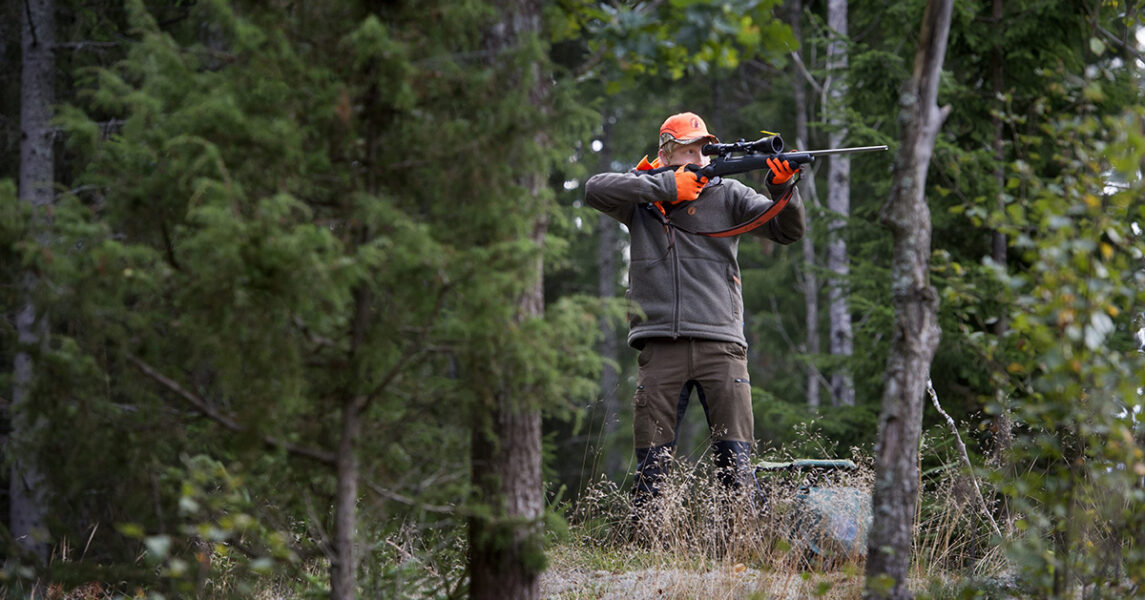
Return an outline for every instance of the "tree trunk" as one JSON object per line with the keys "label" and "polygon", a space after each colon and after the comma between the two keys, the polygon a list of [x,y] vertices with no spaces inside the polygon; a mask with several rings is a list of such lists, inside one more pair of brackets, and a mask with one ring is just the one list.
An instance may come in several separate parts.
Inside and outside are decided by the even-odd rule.
{"label": "tree trunk", "polygon": [[[493,394],[492,405],[474,424],[471,451],[472,482],[486,511],[474,515],[469,522],[469,554],[470,598],[474,600],[532,600],[540,597],[538,576],[543,564],[543,512],[541,446],[541,414],[538,400],[527,396],[527,389],[507,380],[503,388]],[[541,8],[539,0],[516,0],[497,5],[498,18],[485,33],[486,47],[492,60],[517,47],[526,39],[541,32]],[[540,318],[544,311],[543,278],[543,258],[538,256],[532,273],[523,273],[530,283],[519,300],[517,314],[520,320]],[[523,179],[524,187],[532,191],[535,204],[527,208],[535,218],[530,238],[539,249],[544,246],[548,222],[540,202],[546,179],[540,174],[528,174]],[[548,101],[548,77],[534,71],[530,93],[533,106],[543,109]],[[542,145],[546,143],[539,132],[533,142]],[[511,86],[519,82],[505,82]]]}
{"label": "tree trunk", "polygon": [[931,230],[930,213],[924,197],[927,173],[938,131],[949,109],[937,107],[937,90],[950,28],[953,0],[930,0],[925,11],[913,72],[900,97],[899,121],[902,133],[890,196],[880,212],[881,221],[893,234],[892,293],[895,310],[895,322],[879,424],[873,504],[874,520],[868,543],[866,571],[866,593],[869,598],[903,599],[912,597],[907,587],[919,481],[918,461],[923,407],[930,367],[941,334],[937,322],[938,296],[929,281]]}
{"label": "tree trunk", "polygon": [[[995,163],[994,177],[998,192],[996,206],[999,211],[1005,210],[1003,198],[1005,191],[1005,174],[1004,125],[1001,113],[1006,107],[999,99],[1000,106],[992,118],[994,129],[993,147]],[[1004,468],[1005,456],[1012,444],[1012,423],[1009,410],[1003,410],[993,418],[994,446],[993,460],[998,468]],[[994,98],[1000,98],[1004,91],[1004,59],[1000,40],[993,49],[991,59],[992,83]],[[995,230],[992,234],[992,259],[997,265],[1006,266],[1008,242],[1005,233]],[[1003,20],[1003,0],[993,0],[992,13],[992,25],[999,34],[995,39],[1001,40],[1000,30],[1005,26]],[[992,332],[999,341],[1008,331],[1008,314],[1003,308],[994,324]],[[997,390],[999,406],[1005,406],[1001,401],[1002,387],[998,385]]]}
{"label": "tree trunk", "polygon": [[[37,277],[29,271],[23,278],[22,302],[15,320],[19,349],[14,359],[12,401],[10,406],[11,430],[8,450],[12,452],[9,524],[10,532],[22,549],[43,566],[47,565],[49,536],[46,526],[46,483],[32,449],[23,445],[33,442],[41,426],[30,413],[34,371],[33,359],[28,350],[46,343],[46,317],[38,312],[33,297]],[[55,67],[53,49],[55,41],[54,2],[50,0],[27,0],[24,4],[22,33],[21,132],[19,187],[20,202],[34,206],[36,219],[46,223],[48,210],[54,199],[54,170],[52,118]]]}
{"label": "tree trunk", "polygon": [[[616,436],[619,426],[619,374],[616,367],[619,352],[616,327],[611,317],[602,317],[600,321],[601,335],[600,352],[604,362],[600,380],[603,415],[601,447],[605,454],[604,465],[605,473],[612,477],[622,474],[624,460],[619,452],[609,452],[609,444]],[[617,221],[602,212],[598,217],[599,238],[597,255],[598,273],[598,293],[601,298],[610,299],[615,298],[617,291],[617,259],[619,236]],[[611,127],[606,121],[602,138],[603,146],[598,156],[599,172],[611,171]]]}
{"label": "tree trunk", "polygon": [[[806,230],[802,239],[803,261],[804,267],[801,279],[805,303],[806,353],[810,358],[821,354],[819,326],[819,282],[817,274],[816,253],[813,233],[814,221],[809,218],[806,223]],[[793,89],[796,112],[796,148],[801,149],[809,148],[808,105],[805,77],[797,65],[794,71]],[[806,371],[806,397],[809,408],[818,409],[820,402],[820,384],[821,376],[813,361],[809,358]],[[818,205],[814,173],[809,165],[799,182],[801,195],[806,205]],[[801,40],[802,0],[793,0],[791,23],[796,40]]]}
{"label": "tree trunk", "polygon": [[[353,387],[343,390],[342,404],[340,408],[341,427],[336,458],[336,482],[334,536],[330,553],[331,600],[351,600],[356,597],[356,563],[355,534],[357,527],[357,506],[360,474],[359,470],[358,447],[362,427],[361,420],[366,401]],[[372,294],[363,285],[354,291],[355,310],[352,322],[351,341],[347,359],[349,364],[356,365],[362,345],[366,338],[372,315]],[[359,235],[359,243],[364,243],[370,236],[363,230]],[[376,193],[376,182],[371,180],[367,184],[371,193]],[[361,372],[355,367],[354,373]]]}
{"label": "tree trunk", "polygon": [[[853,336],[848,297],[849,261],[843,232],[849,212],[850,159],[843,154],[829,158],[827,204],[834,217],[828,228],[827,266],[832,275],[832,282],[828,289],[830,325],[829,342],[831,355],[848,359],[853,355]],[[828,97],[824,108],[830,128],[829,147],[841,147],[848,131],[845,125],[847,88],[846,75],[849,62],[846,41],[848,35],[847,0],[829,0],[827,23],[832,39],[827,48],[827,64],[831,82],[826,91]],[[833,404],[853,407],[855,401],[853,378],[847,366],[835,370],[831,378]]]}
{"label": "tree trunk", "polygon": [[497,399],[497,405],[489,416],[498,439],[493,439],[478,427],[473,436],[473,480],[490,512],[491,516],[474,516],[470,522],[470,598],[477,600],[514,599],[536,599],[540,597],[538,581],[539,567],[543,558],[541,455],[541,420],[539,411],[526,409],[521,401],[515,401],[502,394]]}
{"label": "tree trunk", "polygon": [[334,545],[331,558],[331,600],[351,600],[356,597],[356,577],[355,538],[359,472],[357,453],[357,443],[361,430],[361,421],[359,411],[360,400],[353,396],[345,398],[341,410],[341,436],[337,457],[337,488],[335,506],[335,524]]}

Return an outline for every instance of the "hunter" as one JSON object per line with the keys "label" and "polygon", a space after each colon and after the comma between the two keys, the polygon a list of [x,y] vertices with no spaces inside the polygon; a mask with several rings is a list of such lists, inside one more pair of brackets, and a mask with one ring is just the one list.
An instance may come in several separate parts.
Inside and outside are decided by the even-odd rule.
{"label": "hunter", "polygon": [[[749,460],[755,440],[740,271],[737,254],[739,236],[715,237],[696,232],[735,230],[735,226],[761,215],[783,198],[788,203],[770,221],[750,231],[780,244],[796,243],[804,234],[804,209],[796,187],[798,166],[774,158],[767,162],[766,193],[760,193],[736,180],[700,177],[693,169],[708,165],[710,159],[701,151],[706,144],[719,142],[697,114],[686,112],[667,117],[660,129],[657,159],[649,164],[646,156],[631,172],[596,174],[586,184],[586,203],[627,226],[631,238],[628,298],[631,304],[628,344],[639,351],[637,387],[634,396],[633,434],[637,467],[633,493],[636,512],[657,494],[679,436],[679,425],[694,390],[706,414],[719,481],[730,488],[757,487]],[[640,172],[661,169],[653,174]]]}

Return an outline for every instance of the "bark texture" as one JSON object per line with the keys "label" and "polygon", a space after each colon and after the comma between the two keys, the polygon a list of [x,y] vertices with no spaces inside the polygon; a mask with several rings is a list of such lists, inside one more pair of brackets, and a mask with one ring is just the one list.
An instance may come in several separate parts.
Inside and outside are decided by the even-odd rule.
{"label": "bark texture", "polygon": [[[992,119],[994,130],[993,147],[995,166],[994,177],[998,192],[997,205],[999,211],[1006,209],[1003,197],[1005,190],[1005,155],[1004,136],[1005,132],[1002,112],[1005,108],[1003,101],[998,100],[999,105]],[[1005,469],[1005,457],[1012,444],[1012,421],[1008,410],[1004,410],[993,418],[994,446],[991,459],[998,468]],[[1004,57],[999,34],[991,55],[991,72],[993,97],[999,100],[1004,92]],[[1006,265],[1008,242],[1005,233],[995,230],[992,234],[992,260],[999,265]],[[1000,32],[1001,28],[1005,26],[1003,0],[993,0],[991,26]],[[1002,310],[992,328],[992,333],[1000,340],[1008,331],[1008,315]],[[999,386],[995,397],[1003,406],[1002,387]]]}
{"label": "bark texture", "polygon": [[[853,332],[849,307],[849,258],[843,233],[849,213],[850,159],[845,155],[830,156],[828,171],[827,207],[834,215],[828,229],[827,266],[833,276],[828,290],[830,323],[829,348],[831,355],[849,358],[853,353]],[[829,148],[841,148],[849,129],[845,126],[847,85],[845,76],[849,64],[846,40],[848,33],[847,0],[828,0],[828,25],[833,39],[827,46],[827,65],[831,80],[826,91],[828,97],[825,108],[830,128]],[[855,401],[853,377],[847,368],[843,367],[833,373],[831,379],[831,391],[834,405],[854,406]]]}
{"label": "bark texture", "polygon": [[541,419],[539,410],[526,410],[519,402],[501,395],[493,412],[491,426],[497,431],[497,439],[475,432],[472,451],[474,484],[480,489],[492,514],[472,517],[470,527],[470,598],[476,600],[513,599],[538,599],[540,595],[538,579],[543,550],[541,520],[542,514],[541,457]]}
{"label": "bark texture", "polygon": [[[813,232],[814,220],[807,218],[805,234],[801,240],[804,266],[800,279],[805,302],[806,354],[811,357],[817,356],[821,351],[819,324],[819,296],[820,286],[817,274],[816,251]],[[796,148],[809,148],[808,101],[804,71],[796,64],[793,77],[793,90],[796,112]],[[816,409],[820,406],[820,384],[821,376],[813,361],[809,360],[806,371],[806,400],[809,408]],[[807,206],[818,205],[814,171],[809,164],[799,182],[801,196]],[[802,0],[793,0],[791,22],[796,39],[802,39],[801,26],[803,7]]]}
{"label": "bark texture", "polygon": [[[541,414],[538,399],[529,398],[526,387],[507,380],[493,396],[486,412],[474,424],[471,452],[472,481],[486,509],[470,518],[469,553],[470,598],[474,600],[533,600],[541,597],[538,578],[543,565],[543,507],[541,451]],[[498,4],[498,20],[485,32],[486,48],[492,58],[514,49],[541,30],[541,8],[539,0],[514,0]],[[542,316],[544,311],[543,280],[543,259],[538,257],[532,272],[524,274],[531,283],[518,301],[518,319],[525,320]],[[548,222],[539,200],[546,181],[540,174],[531,174],[521,181],[537,200],[528,207],[535,219],[530,238],[539,248],[544,246]],[[549,97],[547,80],[534,63],[532,73],[526,74],[532,86],[530,96],[534,107],[545,107]],[[534,142],[543,146],[547,142],[539,136]],[[521,79],[507,84],[521,85]]]}
{"label": "bark texture", "polygon": [[[11,469],[9,509],[9,525],[12,536],[30,557],[46,566],[48,555],[48,533],[45,522],[47,493],[42,472],[25,444],[34,440],[38,424],[30,414],[34,376],[33,356],[28,352],[46,342],[46,319],[38,310],[33,298],[36,276],[30,273],[23,280],[22,301],[16,320],[17,337],[20,349],[14,358],[12,399],[10,408],[11,431],[8,449],[14,451]],[[52,107],[55,101],[54,88],[55,62],[53,52],[55,28],[53,0],[27,0],[24,4],[21,40],[21,131],[19,185],[19,201],[33,205],[37,219],[46,219],[49,207],[53,202],[54,163],[52,123]]]}
{"label": "bark texture", "polygon": [[904,599],[912,597],[907,585],[918,491],[918,450],[923,410],[931,362],[941,336],[937,320],[938,296],[928,280],[932,226],[924,194],[927,173],[937,134],[947,110],[937,106],[937,89],[949,34],[953,0],[930,0],[925,12],[912,76],[900,96],[901,145],[896,157],[894,181],[888,202],[882,207],[880,219],[893,235],[892,292],[895,311],[895,328],[888,362],[876,450],[876,477],[873,502],[874,520],[868,543],[866,571],[866,598]]}
{"label": "bark texture", "polygon": [[361,430],[361,419],[358,399],[351,397],[343,401],[341,420],[341,435],[337,458],[337,486],[335,506],[335,532],[331,557],[331,600],[351,600],[356,597],[356,566],[355,537],[359,474],[357,444]]}

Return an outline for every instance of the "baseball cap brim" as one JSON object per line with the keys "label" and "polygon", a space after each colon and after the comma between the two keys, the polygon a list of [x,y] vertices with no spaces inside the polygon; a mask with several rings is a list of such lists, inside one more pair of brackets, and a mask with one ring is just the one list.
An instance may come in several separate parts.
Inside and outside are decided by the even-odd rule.
{"label": "baseball cap brim", "polygon": [[684,145],[690,144],[698,141],[705,140],[711,143],[720,143],[716,136],[709,134],[702,134],[692,137],[678,138],[669,133],[665,133],[660,136],[660,145],[661,147],[669,141],[673,141],[679,144]]}

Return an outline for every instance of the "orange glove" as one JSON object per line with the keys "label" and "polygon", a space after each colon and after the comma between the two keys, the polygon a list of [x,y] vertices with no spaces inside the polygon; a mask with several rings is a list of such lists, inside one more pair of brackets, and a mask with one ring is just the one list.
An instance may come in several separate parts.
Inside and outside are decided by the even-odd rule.
{"label": "orange glove", "polygon": [[797,167],[792,169],[792,165],[789,161],[773,158],[768,158],[766,163],[771,171],[769,178],[769,183],[780,185],[784,184],[792,178],[795,174],[801,170]]}
{"label": "orange glove", "polygon": [[677,192],[677,201],[693,201],[697,199],[709,178],[700,176],[698,173],[687,169],[687,165],[682,165],[675,172],[675,177]]}

